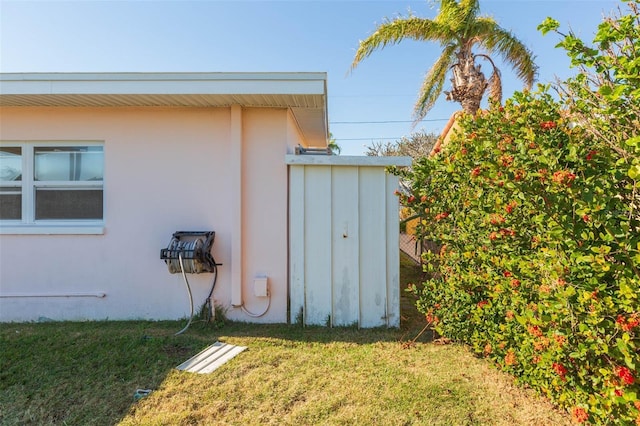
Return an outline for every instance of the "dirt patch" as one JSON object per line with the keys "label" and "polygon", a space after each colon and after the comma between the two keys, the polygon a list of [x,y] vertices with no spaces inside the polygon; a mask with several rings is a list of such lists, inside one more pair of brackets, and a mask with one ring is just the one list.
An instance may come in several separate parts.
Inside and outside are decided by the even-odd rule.
{"label": "dirt patch", "polygon": [[162,350],[168,357],[173,358],[181,358],[194,355],[193,348],[190,346],[173,343],[174,344],[168,344],[163,346]]}

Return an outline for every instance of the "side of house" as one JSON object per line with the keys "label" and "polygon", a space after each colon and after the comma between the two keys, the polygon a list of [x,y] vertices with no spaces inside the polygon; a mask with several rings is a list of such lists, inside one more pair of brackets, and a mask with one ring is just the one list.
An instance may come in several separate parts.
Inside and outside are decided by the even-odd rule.
{"label": "side of house", "polygon": [[[171,274],[159,256],[175,231],[216,231],[212,255],[220,265],[213,300],[228,309],[229,318],[262,322],[287,322],[288,284],[287,166],[283,158],[298,146],[327,146],[326,100],[326,75],[320,73],[276,74],[125,74],[3,75],[0,81],[0,321],[103,319],[170,319],[189,316],[189,300],[180,274]],[[197,310],[206,298],[213,280],[211,272],[188,276]],[[269,298],[254,295],[254,278],[268,277]],[[252,312],[268,311],[260,319],[247,316],[241,306]]]}

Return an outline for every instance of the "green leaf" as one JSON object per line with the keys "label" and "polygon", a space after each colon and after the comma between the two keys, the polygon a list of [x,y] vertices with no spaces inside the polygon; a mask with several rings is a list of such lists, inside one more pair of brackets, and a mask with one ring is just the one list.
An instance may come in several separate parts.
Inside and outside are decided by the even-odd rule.
{"label": "green leaf", "polygon": [[628,145],[634,147],[640,146],[640,136],[637,136],[630,138],[625,142],[627,146]]}
{"label": "green leaf", "polygon": [[547,17],[542,23],[537,26],[537,30],[541,32],[545,36],[549,31],[553,31],[557,30],[560,26],[559,22],[551,17]]}
{"label": "green leaf", "polygon": [[611,87],[607,85],[602,85],[598,90],[599,93],[605,96],[611,95],[612,91]]}

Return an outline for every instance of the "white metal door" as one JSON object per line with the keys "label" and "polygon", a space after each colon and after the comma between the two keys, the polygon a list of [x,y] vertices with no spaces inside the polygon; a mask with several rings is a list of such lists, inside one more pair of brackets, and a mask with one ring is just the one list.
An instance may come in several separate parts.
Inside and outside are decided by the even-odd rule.
{"label": "white metal door", "polygon": [[304,324],[343,326],[356,324],[364,328],[382,326],[399,327],[399,250],[398,201],[394,193],[398,185],[398,178],[385,172],[385,167],[393,160],[398,165],[407,165],[407,158],[379,159],[370,157],[286,156],[289,167],[289,225],[290,321],[302,320]]}

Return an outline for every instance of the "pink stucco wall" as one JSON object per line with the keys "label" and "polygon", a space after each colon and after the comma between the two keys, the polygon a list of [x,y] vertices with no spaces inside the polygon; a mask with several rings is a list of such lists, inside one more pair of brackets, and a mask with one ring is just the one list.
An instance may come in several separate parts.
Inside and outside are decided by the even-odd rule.
{"label": "pink stucco wall", "polygon": [[[0,294],[105,292],[105,298],[0,298],[0,321],[36,320],[41,317],[56,319],[168,319],[189,316],[189,303],[181,276],[169,274],[158,254],[166,246],[173,232],[180,230],[216,230],[213,256],[221,265],[214,298],[219,304],[229,307],[227,315],[233,319],[263,322],[284,322],[287,318],[287,169],[283,159],[302,139],[287,109],[242,109],[242,165],[234,163],[230,142],[230,108],[33,108],[0,108],[0,140],[41,141],[104,141],[105,182],[104,235],[0,235]],[[242,282],[243,302],[249,310],[261,312],[267,300],[253,296],[253,278],[262,275],[268,276],[272,296],[271,307],[264,317],[257,319],[246,316],[241,309],[231,307],[231,284],[232,246],[234,240],[233,217],[242,214]],[[196,309],[203,303],[210,286],[211,274],[189,275]],[[229,180],[234,167],[242,167],[241,213],[231,208],[237,199]]]}

